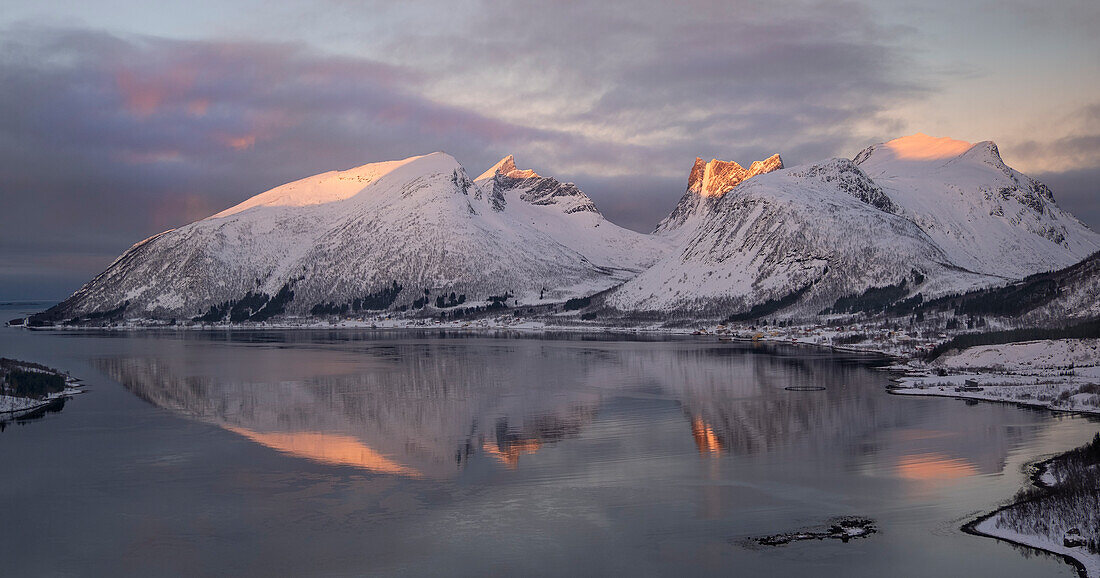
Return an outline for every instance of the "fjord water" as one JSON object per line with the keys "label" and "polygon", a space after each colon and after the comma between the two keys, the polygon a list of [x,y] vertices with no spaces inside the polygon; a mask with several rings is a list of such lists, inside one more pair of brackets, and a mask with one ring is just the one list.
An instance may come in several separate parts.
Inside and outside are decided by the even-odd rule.
{"label": "fjord water", "polygon": [[[815,349],[717,342],[698,338],[661,340],[598,336],[446,335],[433,332],[318,331],[180,332],[36,332],[0,329],[0,351],[6,356],[47,363],[87,380],[87,393],[72,399],[62,411],[0,430],[1,561],[9,575],[487,575],[631,575],[1074,576],[1073,569],[1054,557],[1026,555],[1005,544],[960,533],[958,526],[1010,497],[1023,484],[1022,466],[1032,458],[1081,444],[1099,429],[1093,420],[1006,405],[889,396],[888,377],[872,358]],[[816,526],[845,514],[871,517],[881,532],[865,540],[800,542],[777,548],[747,547],[745,538]],[[821,386],[822,391],[789,391],[789,386]]]}

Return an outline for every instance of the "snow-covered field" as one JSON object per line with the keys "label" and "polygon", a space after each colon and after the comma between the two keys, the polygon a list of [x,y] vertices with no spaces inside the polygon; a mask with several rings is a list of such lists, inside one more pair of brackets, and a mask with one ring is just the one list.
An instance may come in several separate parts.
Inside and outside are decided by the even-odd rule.
{"label": "snow-covered field", "polygon": [[901,386],[891,391],[899,394],[944,396],[1017,403],[1065,411],[1100,413],[1100,339],[1073,339],[1069,340],[1049,340],[973,347],[957,353],[943,356],[930,365],[910,364],[911,373],[899,381]]}

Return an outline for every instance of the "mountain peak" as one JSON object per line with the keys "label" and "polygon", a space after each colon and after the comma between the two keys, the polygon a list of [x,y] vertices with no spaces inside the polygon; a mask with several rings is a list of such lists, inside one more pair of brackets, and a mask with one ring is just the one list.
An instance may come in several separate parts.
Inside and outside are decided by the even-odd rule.
{"label": "mountain peak", "polygon": [[777,153],[762,161],[754,161],[747,170],[736,162],[713,159],[705,164],[701,158],[697,157],[689,176],[688,191],[704,197],[721,197],[745,180],[755,176],[783,168],[782,159]]}
{"label": "mountain peak", "polygon": [[875,159],[909,161],[926,161],[949,160],[961,156],[977,146],[969,142],[945,137],[933,137],[923,133],[917,133],[912,135],[896,138],[887,142],[870,146],[859,153],[853,160],[858,166],[875,154]]}
{"label": "mountain peak", "polygon": [[370,163],[344,170],[326,172],[294,181],[253,196],[238,204],[207,218],[212,219],[224,218],[257,207],[298,207],[324,204],[346,200],[355,196],[370,184],[390,175],[409,172],[426,172],[449,173],[461,167],[452,156],[444,152],[434,152],[429,154],[410,157],[405,159]]}
{"label": "mountain peak", "polygon": [[887,142],[883,145],[892,152],[898,159],[907,160],[932,160],[954,158],[966,152],[972,148],[973,144],[966,141],[958,140],[945,137],[933,137],[923,133],[915,133],[917,134],[901,137]]}
{"label": "mountain peak", "polygon": [[540,176],[532,170],[528,169],[521,170],[516,167],[514,160],[514,155],[507,155],[490,168],[477,177],[475,181],[492,178],[499,174],[500,175],[516,179],[537,178]]}
{"label": "mountain peak", "polygon": [[962,155],[963,157],[990,162],[996,166],[1001,166],[1004,164],[999,152],[997,145],[992,141],[982,141],[974,145]]}
{"label": "mountain peak", "polygon": [[[988,164],[1003,171],[1008,169],[1000,156],[998,146],[992,140],[975,143],[943,137],[939,138],[920,133],[869,146],[853,157],[853,162],[867,170],[875,170],[885,163],[893,167],[891,171],[925,170],[920,168],[925,163],[932,163],[938,166],[944,166],[958,162],[980,162]],[[908,169],[901,168],[904,164]]]}
{"label": "mountain peak", "polygon": [[713,159],[708,163],[697,157],[690,172],[687,189],[674,211],[658,223],[654,233],[669,233],[679,230],[689,230],[690,226],[686,228],[684,224],[704,213],[712,204],[744,181],[756,176],[784,168],[782,160],[778,153],[764,160],[754,161],[747,170],[736,162]]}
{"label": "mountain peak", "polygon": [[749,168],[749,173],[745,179],[784,168],[783,162],[780,155],[776,153],[766,159],[759,161],[753,161]]}

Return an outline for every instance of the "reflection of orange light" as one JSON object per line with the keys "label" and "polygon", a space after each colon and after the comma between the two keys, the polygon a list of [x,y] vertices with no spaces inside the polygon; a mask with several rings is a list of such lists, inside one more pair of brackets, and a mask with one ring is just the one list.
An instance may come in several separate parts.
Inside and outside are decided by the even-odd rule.
{"label": "reflection of orange light", "polygon": [[964,460],[957,458],[951,458],[938,454],[915,454],[901,457],[896,469],[899,477],[910,480],[927,481],[956,479],[975,475],[978,473],[975,467]]}
{"label": "reflection of orange light", "polygon": [[714,454],[719,452],[723,449],[722,443],[718,438],[713,429],[700,418],[696,417],[692,419],[692,434],[699,451],[703,454],[710,453]]}
{"label": "reflection of orange light", "polygon": [[413,477],[422,476],[417,471],[390,460],[353,437],[337,434],[330,434],[318,432],[273,432],[265,433],[229,426],[222,426],[228,430],[243,436],[257,443],[288,454],[331,465],[343,465],[361,468],[375,472]]}
{"label": "reflection of orange light", "polygon": [[534,439],[529,440],[514,440],[507,442],[503,448],[498,444],[493,444],[487,441],[483,443],[483,450],[495,457],[511,469],[517,468],[519,457],[524,454],[533,454],[541,448],[542,443],[538,440]]}

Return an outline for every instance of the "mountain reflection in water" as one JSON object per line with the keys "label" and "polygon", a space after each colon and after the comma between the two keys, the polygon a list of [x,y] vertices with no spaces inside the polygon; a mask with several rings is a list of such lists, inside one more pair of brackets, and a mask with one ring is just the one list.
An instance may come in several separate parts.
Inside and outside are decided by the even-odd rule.
{"label": "mountain reflection in water", "polygon": [[[943,403],[941,412],[916,411],[919,406],[897,403],[867,381],[885,382],[886,376],[868,367],[866,362],[823,353],[785,355],[783,351],[738,345],[707,347],[682,343],[632,344],[485,340],[454,344],[444,340],[351,343],[333,347],[268,345],[251,338],[235,347],[214,349],[200,365],[182,351],[162,351],[149,355],[97,358],[97,367],[152,404],[217,425],[253,441],[292,456],[389,475],[443,479],[456,476],[473,458],[482,455],[511,470],[520,466],[521,459],[562,441],[582,436],[609,400],[633,399],[675,403],[683,414],[683,432],[702,456],[751,455],[779,450],[835,453],[842,467],[853,472],[864,467],[862,456],[885,454],[877,473],[914,481],[1000,472],[1008,449],[1023,430],[988,427],[1000,412],[972,411],[963,424],[951,416],[958,408]],[[612,432],[638,426],[630,420],[606,419]],[[825,385],[824,391],[787,391],[786,386]],[[166,340],[161,345],[182,347],[182,341]]]}
{"label": "mountain reflection in water", "polygon": [[[0,331],[0,345],[11,354],[71,370],[85,379],[88,390],[56,416],[0,432],[0,459],[21,466],[5,469],[0,494],[8,522],[0,531],[0,557],[10,575],[173,575],[627,575],[800,576],[828,574],[873,578],[912,568],[911,575],[1073,576],[1059,560],[1024,559],[1002,544],[961,534],[962,517],[994,507],[1024,484],[1024,463],[1092,439],[1096,421],[1007,405],[891,396],[873,358],[809,348],[677,338],[646,339],[632,336],[393,332],[345,329],[329,330],[40,332]],[[807,542],[776,549],[743,548],[744,539],[822,525],[836,516],[873,518],[881,532],[856,544]]]}

